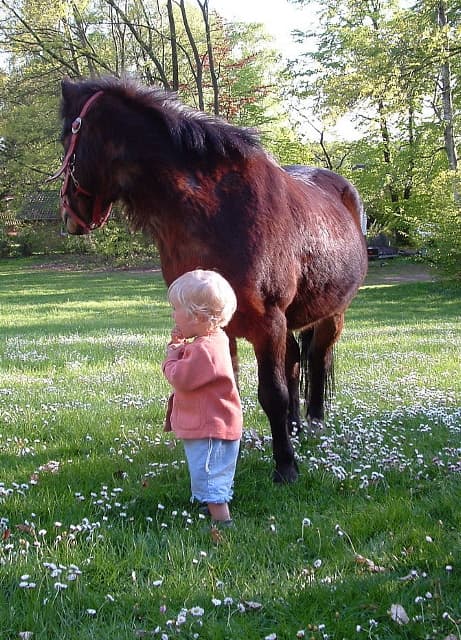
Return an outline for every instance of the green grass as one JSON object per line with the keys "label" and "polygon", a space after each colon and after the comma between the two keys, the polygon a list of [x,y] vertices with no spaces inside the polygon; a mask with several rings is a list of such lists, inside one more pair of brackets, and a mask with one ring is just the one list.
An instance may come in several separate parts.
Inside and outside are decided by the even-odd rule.
{"label": "green grass", "polygon": [[[302,437],[295,444],[301,472],[298,483],[279,487],[270,482],[273,468],[267,422],[256,402],[256,370],[250,347],[241,342],[241,384],[246,427],[232,508],[236,526],[215,545],[189,499],[189,481],[181,445],[161,430],[168,387],[160,370],[171,319],[159,273],[82,272],[39,269],[35,260],[0,261],[0,639],[15,639],[30,631],[34,640],[132,639],[137,637],[227,640],[303,637],[319,640],[455,638],[461,639],[461,437],[461,290],[452,282],[388,282],[385,269],[372,264],[370,278],[351,306],[337,354],[337,388],[325,435],[313,441]],[[410,618],[408,624],[398,625],[389,614],[392,604],[401,604]],[[397,261],[391,269],[406,268]]]}

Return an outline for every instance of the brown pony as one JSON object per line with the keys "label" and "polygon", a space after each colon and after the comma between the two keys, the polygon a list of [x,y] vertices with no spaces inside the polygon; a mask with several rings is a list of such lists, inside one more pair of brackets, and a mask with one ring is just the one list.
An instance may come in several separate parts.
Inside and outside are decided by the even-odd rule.
{"label": "brown pony", "polygon": [[[218,270],[232,285],[238,297],[238,309],[227,330],[237,373],[237,337],[243,337],[253,344],[258,366],[258,398],[270,421],[275,463],[274,481],[291,482],[297,478],[298,470],[289,434],[300,425],[299,384],[301,369],[306,383],[307,420],[320,424],[324,417],[325,392],[331,368],[333,346],[342,332],[345,311],[363,280],[367,269],[367,252],[361,228],[362,203],[356,190],[346,179],[327,170],[300,166],[281,167],[261,148],[255,131],[234,126],[218,118],[184,107],[174,96],[157,89],[142,87],[133,81],[108,78],[75,82],[62,81],[63,144],[66,152],[62,166],[52,179],[65,175],[61,193],[62,217],[70,234],[86,234],[106,221],[112,202],[121,201],[131,225],[148,233],[159,248],[163,276],[167,285],[184,272],[198,267]],[[293,332],[299,332],[301,349]]]}

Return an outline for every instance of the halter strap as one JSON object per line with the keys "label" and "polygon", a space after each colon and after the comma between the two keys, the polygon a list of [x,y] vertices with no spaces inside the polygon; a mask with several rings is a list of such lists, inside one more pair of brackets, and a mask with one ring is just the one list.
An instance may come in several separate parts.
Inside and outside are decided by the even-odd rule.
{"label": "halter strap", "polygon": [[83,119],[96,101],[104,94],[104,91],[99,90],[87,99],[83,106],[79,115],[72,123],[71,131],[72,135],[70,143],[61,166],[57,172],[46,180],[46,182],[54,181],[64,174],[64,181],[60,193],[61,205],[69,214],[72,219],[88,232],[105,224],[110,214],[112,207],[112,202],[104,211],[102,207],[102,197],[97,194],[94,204],[91,223],[87,223],[72,209],[67,192],[69,181],[71,178],[76,188],[77,193],[81,193],[87,196],[91,196],[92,194],[80,186],[73,173],[74,169],[75,153],[82,125]]}
{"label": "halter strap", "polygon": [[61,166],[58,171],[47,179],[46,182],[50,182],[55,180],[63,174],[69,164],[70,159],[76,147],[82,123],[82,120],[93,104],[104,92],[100,90],[88,98],[86,102],[85,102],[79,115],[72,123],[72,136],[70,144]]}

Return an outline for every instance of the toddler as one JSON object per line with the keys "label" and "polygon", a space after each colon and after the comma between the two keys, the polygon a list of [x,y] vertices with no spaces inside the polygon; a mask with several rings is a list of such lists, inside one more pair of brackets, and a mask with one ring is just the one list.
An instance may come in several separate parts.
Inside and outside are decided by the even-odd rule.
{"label": "toddler", "polygon": [[174,389],[170,419],[171,427],[177,437],[183,441],[190,475],[192,499],[206,504],[215,525],[228,526],[232,524],[229,506],[233,491],[233,483],[241,436],[243,419],[241,405],[233,371],[228,339],[222,328],[228,324],[236,309],[236,296],[230,284],[218,272],[197,269],[186,273],[175,280],[168,289],[168,299],[173,308],[174,326],[167,349],[167,354],[162,366],[164,374]]}

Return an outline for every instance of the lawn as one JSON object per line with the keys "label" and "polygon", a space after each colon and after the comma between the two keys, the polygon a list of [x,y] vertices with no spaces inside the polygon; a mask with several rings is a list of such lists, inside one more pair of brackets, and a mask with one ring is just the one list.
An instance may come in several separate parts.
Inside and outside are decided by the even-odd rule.
{"label": "lawn", "polygon": [[241,341],[241,390],[245,416],[245,429],[232,509],[236,526],[214,541],[204,520],[189,501],[188,474],[181,445],[161,429],[169,389],[160,369],[170,328],[170,314],[161,277],[157,272],[102,272],[41,268],[36,260],[2,260],[0,272],[0,639],[121,640],[136,638],[230,640],[296,639],[328,640],[461,639],[461,287],[449,281],[407,281],[396,276],[409,267],[403,260],[388,266],[371,265],[369,278],[352,304],[336,355],[336,391],[324,434],[313,440],[301,435],[295,445],[301,473],[297,484],[282,486],[272,484],[271,442],[266,420],[256,401],[256,366],[249,346]]}

